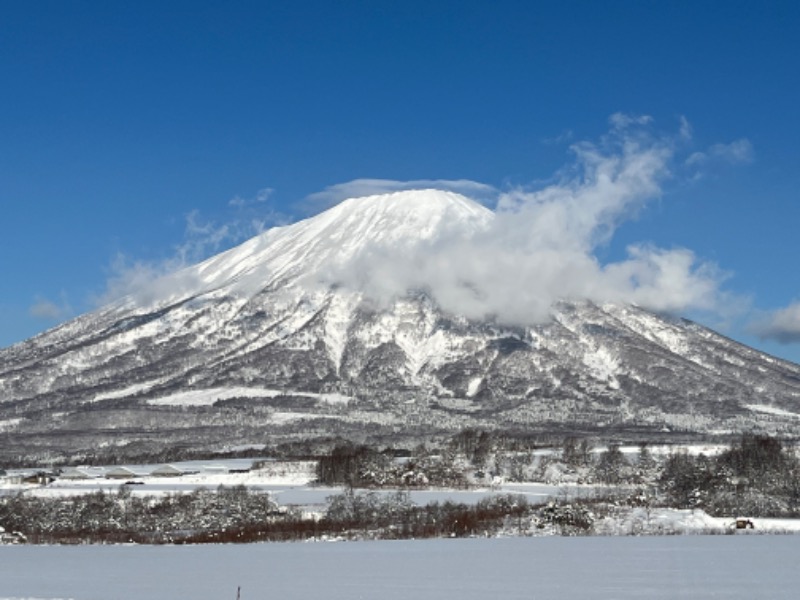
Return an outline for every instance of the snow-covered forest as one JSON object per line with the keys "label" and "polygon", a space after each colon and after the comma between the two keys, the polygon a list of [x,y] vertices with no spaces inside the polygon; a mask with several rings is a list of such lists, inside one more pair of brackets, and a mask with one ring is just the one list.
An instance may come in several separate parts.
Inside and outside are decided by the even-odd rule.
{"label": "snow-covered forest", "polygon": [[[558,448],[519,448],[518,443],[484,431],[463,431],[439,448],[418,447],[402,457],[400,451],[340,443],[309,464],[303,487],[322,495],[322,504],[282,500],[262,484],[280,470],[281,461],[254,461],[249,481],[227,474],[216,479],[218,487],[186,483],[192,476],[169,478],[175,483],[165,484],[147,477],[118,484],[103,481],[104,487],[89,480],[71,489],[58,479],[48,485],[5,486],[0,501],[0,524],[7,532],[8,541],[39,543],[179,543],[275,541],[309,539],[387,539],[513,535],[665,534],[686,531],[731,531],[740,517],[744,527],[753,527],[751,519],[784,520],[758,530],[794,530],[800,513],[800,461],[793,449],[772,438],[747,434],[729,446],[671,448],[609,444],[596,448],[586,439],[566,438]],[[550,494],[526,495],[525,484],[549,484]],[[438,496],[425,498],[419,492],[436,489]]]}

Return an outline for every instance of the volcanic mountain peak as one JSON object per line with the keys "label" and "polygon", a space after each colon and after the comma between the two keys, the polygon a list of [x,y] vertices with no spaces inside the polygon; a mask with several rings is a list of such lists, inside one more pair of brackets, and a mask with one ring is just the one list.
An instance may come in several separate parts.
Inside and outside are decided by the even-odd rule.
{"label": "volcanic mountain peak", "polygon": [[250,296],[262,290],[289,286],[314,278],[326,269],[339,268],[360,257],[373,252],[383,252],[401,256],[407,251],[423,244],[432,244],[446,237],[465,238],[486,227],[492,219],[492,211],[461,195],[447,191],[428,189],[404,191],[349,199],[318,215],[288,226],[273,228],[236,247],[170,276],[157,286],[166,293],[157,295],[155,304],[149,297],[144,303],[141,296],[133,299],[137,304],[162,305],[213,292]]}

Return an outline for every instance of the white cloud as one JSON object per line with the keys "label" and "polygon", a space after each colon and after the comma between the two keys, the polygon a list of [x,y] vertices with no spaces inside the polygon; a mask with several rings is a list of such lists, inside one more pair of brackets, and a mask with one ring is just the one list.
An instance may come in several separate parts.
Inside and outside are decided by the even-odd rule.
{"label": "white cloud", "polygon": [[770,339],[784,344],[795,343],[800,343],[800,301],[797,301],[784,308],[772,312],[760,319],[754,322],[750,327],[751,331],[763,339]]}
{"label": "white cloud", "polygon": [[108,267],[108,275],[103,292],[90,299],[97,306],[101,306],[129,296],[137,302],[144,304],[151,300],[156,299],[159,294],[165,291],[161,284],[168,285],[165,277],[178,271],[186,265],[178,255],[158,261],[151,261],[135,260],[119,252],[112,260]]}
{"label": "white cloud", "polygon": [[631,302],[659,311],[714,310],[721,301],[719,287],[725,276],[714,265],[699,261],[689,249],[661,249],[644,244],[630,247],[624,260],[602,264],[595,250],[609,242],[620,223],[634,216],[648,201],[660,196],[674,153],[673,138],[652,136],[649,117],[612,116],[612,131],[597,144],[585,142],[572,145],[575,162],[562,170],[558,182],[537,190],[515,189],[500,194],[491,226],[467,238],[455,236],[438,240],[437,245],[398,257],[380,248],[364,254],[355,263],[326,273],[326,282],[335,282],[361,290],[382,305],[412,289],[424,289],[446,310],[475,319],[490,317],[509,324],[526,324],[547,320],[555,302],[572,299],[587,299],[598,302]]}
{"label": "white cloud", "polygon": [[318,212],[331,207],[347,199],[382,194],[404,190],[421,189],[435,189],[446,190],[460,193],[481,202],[492,202],[496,197],[498,193],[497,189],[489,185],[469,180],[443,180],[425,179],[404,181],[384,179],[375,179],[363,178],[329,186],[320,192],[313,193],[302,202],[302,206],[312,212]]}
{"label": "white cloud", "polygon": [[566,129],[556,136],[542,139],[542,143],[546,145],[559,145],[568,143],[572,141],[575,137],[574,132],[570,129]]}
{"label": "white cloud", "polygon": [[712,162],[718,162],[730,164],[744,164],[752,162],[754,157],[754,152],[751,142],[745,138],[743,138],[727,144],[718,143],[711,146],[704,152],[696,152],[690,155],[684,163],[689,166],[700,166]]}
{"label": "white cloud", "polygon": [[[311,204],[329,206],[347,198],[412,189],[438,188],[458,192],[496,207],[488,225],[467,236],[450,227],[433,243],[411,249],[404,247],[402,256],[385,247],[372,247],[347,264],[325,265],[315,283],[339,285],[360,291],[382,305],[413,290],[425,290],[444,310],[476,319],[493,318],[506,324],[531,324],[549,319],[554,304],[562,300],[585,299],[597,302],[633,303],[662,312],[719,311],[731,300],[719,288],[727,275],[686,248],[660,248],[644,243],[630,246],[624,259],[603,262],[598,251],[611,240],[620,224],[635,217],[647,203],[661,196],[663,183],[670,178],[679,144],[692,134],[687,120],[681,119],[679,131],[670,135],[655,135],[650,117],[615,114],[610,119],[610,131],[597,142],[581,142],[571,145],[572,160],[547,184],[500,191],[489,185],[469,180],[414,180],[359,179],[331,186],[306,198]],[[117,259],[103,301],[131,293],[143,301],[174,295],[197,284],[174,271],[259,231],[265,226],[236,220],[220,224],[200,220],[198,213],[188,215],[185,239],[172,258],[159,264]],[[748,144],[713,145],[708,153],[721,157],[746,156]]]}
{"label": "white cloud", "polygon": [[749,140],[743,138],[727,144],[714,144],[709,150],[710,155],[723,160],[732,164],[745,163],[750,163],[753,159],[753,147]]}
{"label": "white cloud", "polygon": [[55,302],[41,296],[36,296],[33,303],[28,310],[29,315],[35,318],[51,321],[60,321],[72,315],[73,311],[63,291],[59,302]]}
{"label": "white cloud", "polygon": [[633,126],[645,126],[650,124],[654,119],[648,115],[633,115],[619,112],[612,114],[609,118],[609,122],[614,130],[625,130],[630,128]]}
{"label": "white cloud", "polygon": [[219,251],[224,243],[237,240],[241,234],[237,231],[241,224],[236,222],[217,224],[212,221],[203,221],[198,210],[193,210],[186,216],[185,239],[176,249],[180,264],[190,264]]}
{"label": "white cloud", "polygon": [[693,133],[693,129],[691,124],[685,116],[681,115],[679,118],[680,123],[679,136],[681,140],[688,141],[692,139]]}
{"label": "white cloud", "polygon": [[240,208],[260,204],[267,202],[274,192],[274,189],[270,188],[262,188],[251,198],[243,198],[242,196],[236,195],[228,202],[229,206]]}

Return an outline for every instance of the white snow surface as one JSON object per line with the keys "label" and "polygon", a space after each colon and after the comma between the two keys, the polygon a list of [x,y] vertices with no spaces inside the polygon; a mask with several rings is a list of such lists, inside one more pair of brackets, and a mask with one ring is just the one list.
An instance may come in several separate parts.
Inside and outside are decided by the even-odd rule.
{"label": "white snow surface", "polygon": [[0,562],[3,566],[1,600],[44,599],[105,600],[172,600],[179,598],[202,600],[235,599],[239,589],[241,600],[268,598],[324,598],[328,600],[376,599],[387,600],[484,600],[491,597],[509,600],[625,600],[690,598],[700,600],[709,598],[795,600],[800,582],[800,544],[795,536],[722,536],[460,539],[448,540],[179,546],[0,546]]}
{"label": "white snow surface", "polygon": [[752,411],[784,417],[789,417],[800,418],[800,414],[792,412],[772,406],[756,404],[751,404],[749,405],[745,405],[746,408]]}
{"label": "white snow surface", "polygon": [[212,406],[216,401],[234,398],[273,398],[284,394],[293,395],[299,395],[314,398],[325,404],[348,404],[352,399],[345,395],[334,393],[323,394],[310,392],[289,392],[281,390],[239,387],[189,390],[147,400],[147,404],[159,406]]}
{"label": "white snow surface", "polygon": [[12,429],[18,425],[22,420],[22,418],[12,418],[8,419],[0,420],[0,431],[4,431]]}
{"label": "white snow surface", "polygon": [[587,350],[584,355],[583,360],[584,364],[588,367],[593,375],[598,379],[604,381],[608,381],[611,386],[619,387],[615,377],[619,370],[619,360],[614,353],[603,347],[599,347],[593,350]]}
{"label": "white snow surface", "polygon": [[101,401],[127,397],[135,395],[150,389],[159,383],[158,381],[152,381],[132,385],[124,388],[101,393],[96,395],[91,401],[94,402],[101,402]]}

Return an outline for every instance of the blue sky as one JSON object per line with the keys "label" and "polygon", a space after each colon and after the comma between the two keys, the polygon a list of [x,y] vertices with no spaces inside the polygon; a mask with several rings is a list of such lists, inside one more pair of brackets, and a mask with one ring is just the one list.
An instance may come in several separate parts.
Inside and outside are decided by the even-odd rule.
{"label": "blue sky", "polygon": [[800,9],[792,2],[350,2],[0,2],[0,240],[0,346],[10,345],[91,308],[128,277],[198,260],[270,225],[290,222],[320,209],[319,192],[353,188],[355,180],[464,180],[483,184],[500,193],[548,185],[575,160],[571,145],[608,135],[611,115],[650,115],[650,133],[678,141],[659,194],[621,222],[610,241],[594,250],[599,261],[614,261],[632,242],[687,249],[726,274],[713,310],[683,311],[728,335],[776,355],[800,362],[800,277],[797,270],[800,174],[800,75]]}

